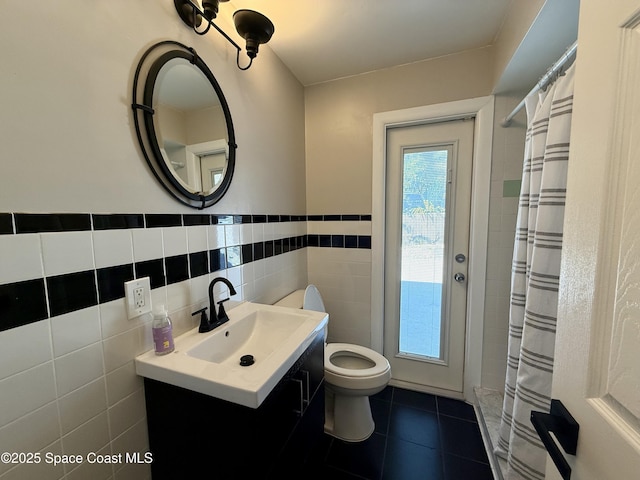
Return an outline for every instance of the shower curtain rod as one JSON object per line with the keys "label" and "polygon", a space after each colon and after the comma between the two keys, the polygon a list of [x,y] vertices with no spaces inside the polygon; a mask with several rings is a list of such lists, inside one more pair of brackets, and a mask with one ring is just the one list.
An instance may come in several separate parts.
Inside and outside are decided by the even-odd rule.
{"label": "shower curtain rod", "polygon": [[577,41],[574,42],[560,58],[547,72],[533,88],[501,123],[501,127],[507,127],[510,125],[513,118],[523,107],[525,105],[525,101],[528,96],[544,88],[552,78],[567,62],[577,50]]}

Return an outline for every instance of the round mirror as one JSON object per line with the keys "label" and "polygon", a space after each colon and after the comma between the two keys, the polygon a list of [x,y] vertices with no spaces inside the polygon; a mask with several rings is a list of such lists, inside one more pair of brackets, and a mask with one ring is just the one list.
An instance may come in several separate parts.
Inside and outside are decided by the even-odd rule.
{"label": "round mirror", "polygon": [[[194,50],[176,42],[168,41],[154,45],[143,56],[135,73],[133,99],[134,121],[139,142],[145,157],[155,176],[170,193],[184,204],[201,209],[214,204],[223,196],[230,184],[234,169],[236,144],[230,112],[222,91],[214,76]],[[138,103],[138,98],[142,98],[142,103]]]}

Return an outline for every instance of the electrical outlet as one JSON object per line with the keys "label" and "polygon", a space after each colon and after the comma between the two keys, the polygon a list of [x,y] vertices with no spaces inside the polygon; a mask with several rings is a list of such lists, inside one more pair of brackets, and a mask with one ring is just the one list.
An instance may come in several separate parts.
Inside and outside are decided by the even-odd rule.
{"label": "electrical outlet", "polygon": [[135,307],[138,308],[142,308],[146,305],[144,294],[144,287],[138,287],[133,290]]}
{"label": "electrical outlet", "polygon": [[133,280],[125,283],[125,292],[128,318],[131,319],[136,318],[146,313],[151,312],[150,283],[149,277],[144,277],[139,279]]}

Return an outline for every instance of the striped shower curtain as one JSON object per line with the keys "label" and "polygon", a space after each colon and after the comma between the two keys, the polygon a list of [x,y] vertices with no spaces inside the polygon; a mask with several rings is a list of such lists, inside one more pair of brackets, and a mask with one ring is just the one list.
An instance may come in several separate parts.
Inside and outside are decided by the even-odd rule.
{"label": "striped shower curtain", "polygon": [[545,476],[546,452],[530,420],[531,410],[549,412],[554,355],[560,264],[573,93],[573,66],[545,91],[530,95],[526,100],[528,126],[526,136],[525,155],[513,257],[510,304],[509,339],[505,392],[499,438],[495,453],[508,461],[505,479],[543,480]]}

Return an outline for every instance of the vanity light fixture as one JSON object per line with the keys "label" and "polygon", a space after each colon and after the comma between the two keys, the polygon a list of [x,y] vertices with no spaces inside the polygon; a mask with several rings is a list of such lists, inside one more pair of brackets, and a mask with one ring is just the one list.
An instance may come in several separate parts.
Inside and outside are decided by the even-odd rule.
{"label": "vanity light fixture", "polygon": [[[181,19],[199,35],[205,35],[212,26],[237,49],[237,65],[240,70],[246,70],[251,66],[253,59],[257,56],[259,45],[269,42],[275,30],[273,23],[265,16],[258,12],[245,9],[239,10],[234,13],[234,21],[237,31],[246,42],[246,53],[250,60],[246,67],[241,67],[239,61],[241,49],[224,31],[212,21],[217,17],[219,3],[229,0],[202,0],[202,9],[193,0],[174,0],[174,4]],[[204,19],[207,26],[203,29],[199,29]]]}

